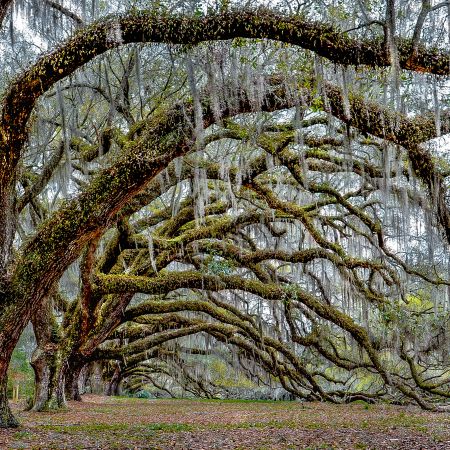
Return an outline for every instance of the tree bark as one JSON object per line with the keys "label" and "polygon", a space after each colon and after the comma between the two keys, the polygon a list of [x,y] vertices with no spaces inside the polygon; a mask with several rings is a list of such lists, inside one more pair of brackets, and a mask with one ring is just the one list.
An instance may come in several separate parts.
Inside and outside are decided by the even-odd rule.
{"label": "tree bark", "polygon": [[7,280],[8,270],[11,261],[12,248],[16,227],[16,204],[14,182],[8,186],[0,186],[0,254],[0,281],[2,284]]}
{"label": "tree bark", "polygon": [[106,396],[115,396],[119,395],[119,387],[121,380],[121,371],[120,364],[116,362],[116,366],[113,374],[109,382],[105,391]]}
{"label": "tree bark", "polygon": [[69,400],[82,401],[80,390],[80,375],[83,369],[84,364],[79,364],[73,365],[69,363],[69,368],[67,372],[65,383],[66,387],[66,398]]}
{"label": "tree bark", "polygon": [[35,393],[31,410],[36,411],[54,410],[64,406],[64,402],[58,394],[58,384],[63,366],[62,362],[63,361],[59,333],[59,326],[53,314],[53,308],[52,301],[50,296],[46,296],[41,302],[40,306],[35,312],[32,317],[32,323],[37,342],[37,347],[33,353],[31,362],[35,375]]}
{"label": "tree bark", "polygon": [[5,18],[9,9],[9,8],[13,2],[12,0],[0,0],[0,26],[2,25]]}
{"label": "tree bark", "polygon": [[65,383],[66,369],[67,365],[62,362],[58,351],[56,347],[52,346],[52,348],[47,348],[45,352],[40,348],[36,349],[33,355],[31,363],[35,374],[35,393],[31,410],[34,411],[46,411],[66,408],[65,391]]}
{"label": "tree bark", "polygon": [[17,427],[19,424],[13,415],[10,409],[7,396],[7,371],[8,367],[9,359],[0,358],[0,428],[6,428]]}
{"label": "tree bark", "polygon": [[51,381],[53,377],[51,373],[50,364],[48,364],[47,355],[38,347],[34,352],[32,358],[31,363],[35,376],[35,389],[33,401],[30,409],[33,411],[41,411],[45,409],[50,397],[51,389]]}

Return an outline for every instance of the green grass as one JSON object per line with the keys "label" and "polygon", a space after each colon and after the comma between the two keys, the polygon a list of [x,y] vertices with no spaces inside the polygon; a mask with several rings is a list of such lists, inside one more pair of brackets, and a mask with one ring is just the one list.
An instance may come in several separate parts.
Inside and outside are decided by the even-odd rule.
{"label": "green grass", "polygon": [[213,424],[196,427],[196,429],[221,430],[225,430],[252,429],[273,428],[278,429],[287,428],[291,429],[300,428],[304,427],[302,425],[292,420],[269,420],[271,421],[251,422],[244,422],[232,424]]}
{"label": "green grass", "polygon": [[308,429],[320,429],[320,425],[315,423],[303,425],[291,420],[269,420],[271,421],[251,422],[244,422],[232,424],[223,424],[195,425],[183,423],[153,423],[140,425],[118,424],[86,424],[64,425],[41,425],[40,429],[66,434],[73,434],[82,433],[91,434],[107,432],[109,433],[118,432],[138,433],[147,432],[166,432],[170,433],[183,432],[188,432],[200,430],[219,430],[224,429],[228,430],[274,428],[278,429],[287,428],[293,429],[304,427]]}
{"label": "green grass", "polygon": [[244,404],[253,403],[278,404],[281,405],[298,404],[298,402],[293,401],[279,400],[257,399],[259,400],[243,399],[217,399],[195,398],[191,399],[181,398],[165,398],[164,401],[171,400],[181,401],[198,402],[215,403],[213,402],[222,403],[240,403]]}
{"label": "green grass", "polygon": [[371,405],[365,401],[363,400],[356,400],[352,402],[349,404],[354,405],[361,405],[363,406],[365,410],[369,410],[371,407]]}
{"label": "green grass", "polygon": [[363,443],[356,443],[354,448],[356,449],[360,449],[364,450],[367,449],[367,445]]}
{"label": "green grass", "polygon": [[28,438],[32,436],[32,433],[25,431],[19,431],[13,434],[13,437],[15,440],[19,440]]}
{"label": "green grass", "polygon": [[189,424],[179,423],[153,423],[145,425],[113,424],[107,424],[102,423],[98,424],[86,424],[64,425],[41,425],[41,429],[48,431],[52,431],[57,433],[72,434],[80,433],[91,434],[107,432],[109,433],[114,432],[145,432],[150,431],[173,432],[191,431],[195,429],[195,427]]}
{"label": "green grass", "polygon": [[[414,409],[373,405],[366,412],[364,403],[352,405],[304,404],[293,402],[264,400],[257,402],[246,400],[195,400],[187,399],[168,402],[169,399],[157,400],[150,403],[145,399],[118,397],[96,403],[76,405],[80,410],[47,414],[25,412],[21,413],[23,427],[12,434],[13,448],[40,448],[41,442],[61,442],[68,448],[85,448],[88,444],[92,446],[99,445],[103,448],[128,448],[158,448],[165,443],[196,441],[210,443],[215,435],[220,432],[224,436],[232,436],[247,430],[250,436],[262,436],[258,444],[250,448],[242,442],[236,442],[243,448],[263,449],[272,448],[277,436],[283,438],[278,443],[283,450],[298,448],[291,439],[303,436],[317,435],[317,443],[311,448],[341,448],[335,439],[339,440],[336,430],[347,430],[345,435],[357,432],[351,443],[346,443],[348,449],[365,449],[367,444],[359,433],[365,429],[383,436],[388,431],[400,436],[405,432],[426,437],[428,445],[449,441],[450,420],[441,415],[434,415]],[[26,428],[26,420],[30,420],[32,425]],[[117,419],[119,413],[119,423],[114,423]]]}
{"label": "green grass", "polygon": [[189,424],[179,423],[155,423],[147,425],[143,426],[147,430],[155,431],[170,432],[194,431],[195,427]]}
{"label": "green grass", "polygon": [[[159,400],[157,399],[149,399],[134,397],[122,395],[118,396],[112,396],[107,398],[111,399],[114,403],[121,402],[145,402]],[[163,400],[167,400],[169,399],[165,399]]]}
{"label": "green grass", "polygon": [[59,433],[94,433],[107,432],[124,431],[132,429],[134,427],[127,424],[77,424],[73,425],[40,425],[42,429]]}
{"label": "green grass", "polygon": [[407,414],[404,412],[400,413],[385,419],[380,419],[379,422],[380,427],[393,427],[393,426],[405,428],[413,428],[417,429],[427,425],[427,421],[424,417],[419,417]]}
{"label": "green grass", "polygon": [[323,425],[319,424],[321,423],[316,423],[312,422],[312,423],[305,424],[304,428],[311,430],[319,430],[323,428]]}

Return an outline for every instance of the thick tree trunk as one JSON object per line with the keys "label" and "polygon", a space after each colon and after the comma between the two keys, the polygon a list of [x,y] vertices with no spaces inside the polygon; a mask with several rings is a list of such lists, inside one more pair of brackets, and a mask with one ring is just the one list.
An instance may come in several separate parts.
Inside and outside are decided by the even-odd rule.
{"label": "thick tree trunk", "polygon": [[62,357],[61,346],[57,335],[57,331],[59,327],[53,314],[51,300],[48,296],[42,300],[40,307],[35,312],[32,317],[32,323],[38,346],[33,354],[31,362],[35,375],[35,393],[33,403],[30,410],[37,411],[43,411],[59,409],[65,407],[64,385],[65,373],[67,366],[65,359]]}
{"label": "thick tree trunk", "polygon": [[58,374],[55,392],[53,395],[54,403],[57,409],[67,409],[66,396],[66,392],[65,390],[66,384],[65,382],[67,374],[67,365],[65,361],[60,367],[58,371]]}
{"label": "thick tree trunk", "polygon": [[31,410],[36,411],[40,411],[45,409],[51,395],[51,379],[55,377],[51,373],[51,365],[49,365],[45,354],[41,349],[37,348],[34,352],[32,357],[31,364],[33,368],[35,376],[35,391],[32,405],[31,406]]}
{"label": "thick tree trunk", "polygon": [[7,359],[0,359],[0,428],[16,427],[19,425],[17,421],[13,415],[10,409],[8,400],[7,395],[7,373],[9,358]]}
{"label": "thick tree trunk", "polygon": [[66,370],[60,360],[56,347],[48,348],[44,352],[41,348],[36,349],[33,355],[31,363],[35,374],[35,393],[31,410],[36,411],[44,411],[61,409],[66,407],[64,388],[65,372]]}
{"label": "thick tree trunk", "polygon": [[69,364],[69,369],[67,372],[65,383],[66,381],[66,395],[67,399],[77,401],[82,401],[80,390],[80,375],[83,369],[84,364],[79,364],[75,365]]}
{"label": "thick tree trunk", "polygon": [[0,382],[0,428],[4,428],[17,427],[19,424],[13,415],[10,409],[7,396],[7,379],[5,376]]}
{"label": "thick tree trunk", "polygon": [[[11,300],[8,296],[9,275],[8,271],[10,267],[12,250],[12,245],[14,237],[16,220],[15,207],[15,182],[11,181],[8,183],[0,183],[0,302],[2,305],[0,312],[0,428],[13,427],[17,427],[18,423],[12,414],[8,404],[7,391],[7,372],[12,353],[23,329],[28,321],[25,316],[16,314],[9,306]],[[0,4],[0,25],[4,17],[6,10],[11,2],[3,0]]]}
{"label": "thick tree trunk", "polygon": [[[21,332],[25,326],[23,317],[19,317],[10,311],[7,306],[0,311],[0,399],[0,428],[17,427],[19,424],[12,414],[8,404],[7,391],[7,373],[10,360],[14,349],[18,341]],[[0,301],[8,305],[8,298],[0,295]]]}

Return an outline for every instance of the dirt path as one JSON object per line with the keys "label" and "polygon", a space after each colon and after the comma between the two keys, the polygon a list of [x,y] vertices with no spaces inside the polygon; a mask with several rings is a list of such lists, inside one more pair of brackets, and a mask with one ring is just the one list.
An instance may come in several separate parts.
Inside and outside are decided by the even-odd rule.
{"label": "dirt path", "polygon": [[68,411],[53,413],[33,413],[20,411],[18,404],[14,406],[23,426],[16,430],[0,431],[0,449],[34,448],[39,449],[193,449],[295,449],[299,448],[322,449],[450,449],[450,415],[425,412],[415,408],[406,408],[387,405],[333,405],[317,403],[281,402],[242,402],[187,400],[148,400],[94,396],[85,396],[83,403],[71,402]]}

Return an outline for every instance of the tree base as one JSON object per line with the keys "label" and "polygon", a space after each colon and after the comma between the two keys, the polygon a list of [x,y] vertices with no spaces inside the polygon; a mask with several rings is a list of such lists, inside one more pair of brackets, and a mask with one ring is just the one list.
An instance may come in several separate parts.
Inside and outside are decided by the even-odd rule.
{"label": "tree base", "polygon": [[0,413],[0,429],[11,428],[16,428],[19,426],[19,422],[17,420],[9,410],[9,406],[7,411],[2,411],[2,413]]}
{"label": "tree base", "polygon": [[60,411],[64,411],[68,410],[68,408],[65,402],[63,403],[60,402],[56,399],[52,397],[52,398],[44,402],[35,404],[31,407],[31,411],[40,412],[48,412],[53,411],[51,412]]}
{"label": "tree base", "polygon": [[0,428],[15,428],[19,426],[19,423],[12,413],[10,408],[8,399],[7,394],[7,381],[6,374],[3,374],[3,377],[0,373]]}

